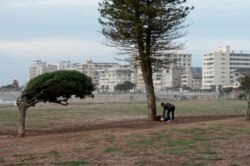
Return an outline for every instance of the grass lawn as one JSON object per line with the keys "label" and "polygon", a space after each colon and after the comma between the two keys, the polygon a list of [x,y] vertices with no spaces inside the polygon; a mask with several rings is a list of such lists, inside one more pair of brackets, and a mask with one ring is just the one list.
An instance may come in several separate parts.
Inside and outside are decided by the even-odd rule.
{"label": "grass lawn", "polygon": [[[1,129],[0,140],[0,165],[62,165],[66,166],[95,165],[157,165],[183,166],[224,165],[232,166],[241,165],[250,165],[250,123],[241,116],[234,117],[227,119],[179,123],[178,118],[190,116],[213,115],[244,115],[247,108],[247,102],[238,100],[189,101],[171,101],[176,107],[176,121],[171,123],[155,122],[147,122],[145,119],[145,124],[149,123],[148,128],[136,128],[136,125],[117,128],[105,128],[87,131],[79,131],[75,132],[38,134],[20,139],[8,136],[8,131],[16,130],[18,115],[15,107],[0,107],[0,125]],[[66,107],[57,105],[39,105],[28,110],[27,119],[27,128],[30,130],[54,130],[55,132],[66,127],[73,127],[76,125],[96,123],[108,123],[114,121],[119,121],[129,119],[139,119],[146,118],[147,112],[146,103],[118,103],[94,104],[70,105]],[[162,109],[159,102],[157,105],[158,114],[162,114]]]}
{"label": "grass lawn", "polygon": [[[36,128],[40,129],[51,128],[57,128],[63,126],[72,125],[76,123],[87,122],[92,121],[92,120],[101,122],[109,120],[120,119],[125,119],[141,117],[147,117],[147,106],[146,102],[142,102],[138,103],[130,102],[132,103],[116,103],[94,104],[70,105],[66,107],[64,106],[54,104],[50,105],[38,105],[29,109],[27,113],[27,128]],[[169,101],[177,107],[175,112],[176,116],[198,115],[237,115],[246,113],[247,106],[247,102],[244,100],[222,100],[200,101],[193,101],[187,100],[183,101]],[[2,129],[16,129],[18,117],[19,115],[16,107],[0,107],[0,117],[1,125]],[[162,114],[162,109],[159,102],[157,105],[157,114]]]}

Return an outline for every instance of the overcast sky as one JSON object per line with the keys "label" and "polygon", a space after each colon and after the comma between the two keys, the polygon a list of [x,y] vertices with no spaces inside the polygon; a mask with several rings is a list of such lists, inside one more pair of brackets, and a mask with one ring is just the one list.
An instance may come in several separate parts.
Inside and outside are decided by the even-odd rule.
{"label": "overcast sky", "polygon": [[[10,84],[13,79],[17,79],[23,85],[28,78],[28,69],[33,60],[39,59],[51,63],[63,60],[69,60],[72,62],[82,62],[86,60],[91,59],[96,62],[114,62],[116,50],[101,44],[104,39],[102,35],[98,32],[101,28],[98,24],[98,3],[101,0],[0,0],[0,85]],[[187,5],[193,5],[195,8],[189,16],[187,23],[192,24],[188,29],[188,35],[181,40],[186,41],[186,49],[182,51],[193,55],[193,66],[201,66],[201,58],[204,53],[214,51],[220,46],[230,45],[232,50],[250,53],[250,0],[188,0]]]}

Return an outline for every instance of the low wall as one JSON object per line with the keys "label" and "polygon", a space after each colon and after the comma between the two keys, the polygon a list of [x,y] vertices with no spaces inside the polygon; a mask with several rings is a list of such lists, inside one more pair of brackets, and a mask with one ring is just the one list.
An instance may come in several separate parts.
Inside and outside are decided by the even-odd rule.
{"label": "low wall", "polygon": [[[146,101],[147,99],[146,93],[122,93],[118,94],[114,93],[109,93],[107,94],[95,94],[95,98],[88,98],[88,97],[83,100],[74,97],[69,100],[70,103],[97,103],[116,102],[120,102],[141,101]],[[220,96],[216,93],[212,93],[196,92],[184,93],[176,92],[174,93],[156,93],[156,97],[157,101],[176,100],[205,100],[226,99],[237,99],[237,95],[233,94],[233,93],[227,96],[226,95],[222,96]],[[14,104],[16,100],[21,94],[20,92],[0,92],[0,104]]]}

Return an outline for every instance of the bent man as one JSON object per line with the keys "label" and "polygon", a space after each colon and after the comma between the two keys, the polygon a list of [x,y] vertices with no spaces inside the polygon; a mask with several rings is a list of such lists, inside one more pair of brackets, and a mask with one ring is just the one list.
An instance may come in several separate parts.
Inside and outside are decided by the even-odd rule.
{"label": "bent man", "polygon": [[[161,105],[163,108],[163,117],[165,118],[165,122],[166,121],[170,120],[170,114],[172,111],[172,120],[174,120],[174,116],[175,106],[173,104],[169,103],[161,103]],[[165,115],[166,113],[166,109],[167,111],[167,116]]]}

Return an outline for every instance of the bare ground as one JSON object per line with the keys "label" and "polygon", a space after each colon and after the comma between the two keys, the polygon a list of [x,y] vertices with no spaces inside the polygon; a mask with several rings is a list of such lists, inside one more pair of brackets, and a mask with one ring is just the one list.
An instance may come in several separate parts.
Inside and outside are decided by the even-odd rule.
{"label": "bare ground", "polygon": [[[224,116],[218,115],[213,115],[209,116],[188,116],[178,117],[170,123],[162,122],[152,122],[142,118],[122,120],[117,119],[109,122],[95,122],[79,124],[65,128],[61,128],[56,130],[27,130],[27,137],[20,139],[16,138],[16,131],[0,131],[0,165],[97,165],[250,165],[250,122],[247,122],[242,115],[228,115]],[[195,131],[197,128],[204,131],[202,134],[207,137],[197,143],[191,144],[183,149],[188,140],[194,137],[192,133],[185,133],[185,131]],[[174,145],[167,144],[174,140],[184,140],[185,142],[180,142]],[[174,131],[184,131],[180,134]],[[240,132],[236,130],[241,129],[246,129]],[[183,143],[183,147],[178,145]],[[220,136],[228,136],[226,137],[218,137]],[[206,139],[210,137],[214,139]]]}

